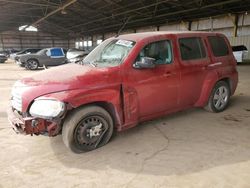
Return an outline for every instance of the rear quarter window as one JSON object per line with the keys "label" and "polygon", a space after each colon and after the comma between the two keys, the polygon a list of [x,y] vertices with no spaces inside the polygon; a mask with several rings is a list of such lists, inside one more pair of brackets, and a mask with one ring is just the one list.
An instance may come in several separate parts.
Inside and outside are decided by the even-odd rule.
{"label": "rear quarter window", "polygon": [[214,56],[217,57],[225,56],[229,54],[229,50],[226,42],[224,38],[219,36],[209,36],[208,39],[210,45]]}
{"label": "rear quarter window", "polygon": [[64,53],[62,49],[60,48],[53,48],[51,49],[50,50],[50,54],[51,58],[55,58],[64,57]]}
{"label": "rear quarter window", "polygon": [[206,57],[206,54],[204,46],[201,38],[197,37],[190,37],[188,38],[181,38],[179,39],[179,43],[181,55],[182,60],[194,60],[201,59]]}

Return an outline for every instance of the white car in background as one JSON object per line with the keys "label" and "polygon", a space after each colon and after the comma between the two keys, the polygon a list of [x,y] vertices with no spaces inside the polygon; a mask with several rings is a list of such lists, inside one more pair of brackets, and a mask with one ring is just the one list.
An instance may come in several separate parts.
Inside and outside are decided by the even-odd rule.
{"label": "white car in background", "polygon": [[238,45],[240,46],[232,46],[233,54],[237,62],[238,63],[242,63],[244,59],[246,59],[248,54],[248,50],[246,46],[242,45]]}

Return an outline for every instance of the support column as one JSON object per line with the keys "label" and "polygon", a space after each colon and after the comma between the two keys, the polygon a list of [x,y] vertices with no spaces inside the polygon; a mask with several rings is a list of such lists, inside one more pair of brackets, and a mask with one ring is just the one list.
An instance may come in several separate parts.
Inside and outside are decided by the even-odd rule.
{"label": "support column", "polygon": [[210,17],[211,28],[211,32],[215,31],[214,30],[213,25],[213,19],[214,18]]}
{"label": "support column", "polygon": [[23,49],[22,36],[20,31],[19,35],[20,45],[22,51]]}
{"label": "support column", "polygon": [[2,47],[3,51],[4,49],[4,45],[3,36],[1,32],[0,36]]}
{"label": "support column", "polygon": [[189,21],[188,24],[188,30],[191,31],[192,29],[192,21]]}
{"label": "support column", "polygon": [[243,13],[242,16],[241,29],[241,35],[243,35],[243,30],[245,17],[245,13]]}
{"label": "support column", "polygon": [[234,31],[233,36],[236,37],[238,36],[238,26],[239,16],[240,15],[236,14],[234,16]]}

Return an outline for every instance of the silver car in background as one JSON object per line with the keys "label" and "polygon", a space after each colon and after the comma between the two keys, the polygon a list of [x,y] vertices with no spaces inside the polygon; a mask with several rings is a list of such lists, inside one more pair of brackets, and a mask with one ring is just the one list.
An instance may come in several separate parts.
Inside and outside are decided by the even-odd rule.
{"label": "silver car in background", "polygon": [[23,67],[30,70],[35,70],[39,68],[37,67],[50,66],[54,66],[61,65],[67,63],[64,51],[64,49],[60,48],[45,48],[47,49],[43,49],[34,54],[29,54],[19,55],[16,59],[16,63]]}

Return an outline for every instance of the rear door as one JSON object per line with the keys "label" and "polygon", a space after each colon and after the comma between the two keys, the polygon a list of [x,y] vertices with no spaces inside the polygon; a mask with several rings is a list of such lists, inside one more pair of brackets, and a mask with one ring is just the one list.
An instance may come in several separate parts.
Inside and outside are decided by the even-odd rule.
{"label": "rear door", "polygon": [[207,72],[207,66],[210,62],[210,59],[207,54],[208,54],[205,44],[204,37],[200,36],[191,37],[189,36],[183,36],[178,38],[179,53],[181,72],[180,98],[180,102],[181,106],[189,106],[195,104],[195,103],[199,98],[204,80]]}

